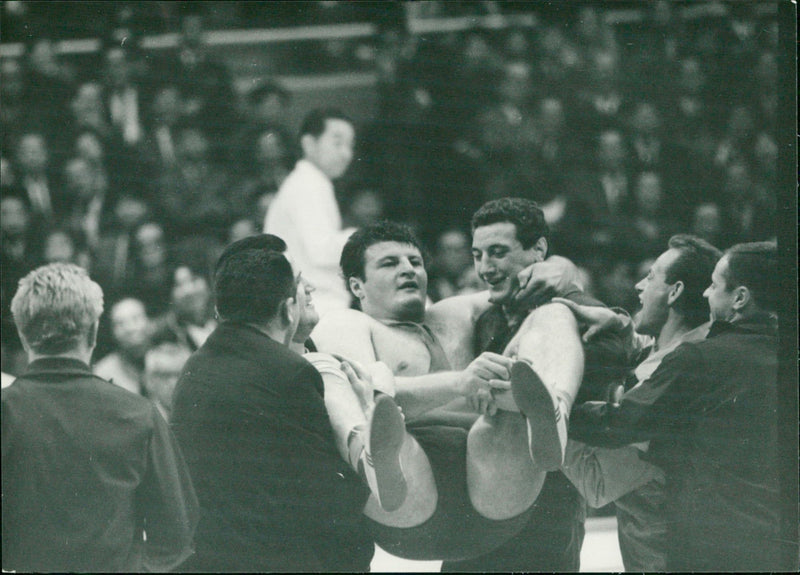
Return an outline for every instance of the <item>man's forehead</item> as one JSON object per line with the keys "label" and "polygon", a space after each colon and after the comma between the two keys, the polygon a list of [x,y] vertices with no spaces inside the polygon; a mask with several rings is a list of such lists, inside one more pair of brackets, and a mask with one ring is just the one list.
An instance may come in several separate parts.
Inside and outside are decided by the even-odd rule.
{"label": "man's forehead", "polygon": [[510,243],[519,242],[517,235],[517,229],[515,224],[511,222],[497,222],[490,224],[476,227],[473,232],[473,237],[472,244],[474,248],[476,244],[491,243]]}
{"label": "man's forehead", "polygon": [[346,120],[338,118],[327,118],[325,121],[325,126],[321,135],[324,135],[328,133],[332,134],[352,136],[355,131],[351,123]]}
{"label": "man's forehead", "polygon": [[383,241],[370,245],[365,251],[365,263],[389,256],[415,255],[421,257],[421,253],[419,249],[412,244],[394,241]]}
{"label": "man's forehead", "polygon": [[727,253],[718,261],[712,273],[714,275],[720,278],[720,279],[724,279],[725,275],[728,265],[728,258]]}
{"label": "man's forehead", "polygon": [[680,251],[674,248],[670,248],[658,257],[653,264],[651,269],[655,272],[658,271],[667,271],[671,265],[680,255]]}

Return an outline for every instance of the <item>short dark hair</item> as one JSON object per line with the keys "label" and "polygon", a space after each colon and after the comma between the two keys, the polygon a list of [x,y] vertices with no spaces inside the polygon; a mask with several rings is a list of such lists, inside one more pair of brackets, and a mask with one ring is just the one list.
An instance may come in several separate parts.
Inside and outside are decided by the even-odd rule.
{"label": "short dark hair", "polygon": [[315,109],[308,113],[303,120],[300,128],[299,137],[301,138],[305,135],[310,135],[317,138],[323,134],[326,128],[327,121],[333,119],[342,120],[347,122],[352,125],[352,121],[341,109],[330,107]]}
{"label": "short dark hair", "polygon": [[694,328],[708,321],[709,315],[708,304],[703,295],[709,283],[709,279],[717,263],[722,255],[721,251],[706,241],[698,237],[685,234],[679,234],[671,237],[668,243],[668,248],[677,250],[679,254],[666,271],[665,280],[667,284],[672,284],[678,281],[684,282],[684,291],[675,302],[674,308],[682,314],[687,322]]}
{"label": "short dark hair", "polygon": [[285,241],[279,237],[271,234],[260,234],[241,239],[228,245],[219,257],[214,269],[214,277],[225,261],[235,254],[247,250],[251,249],[271,251],[279,253],[284,253],[287,248]]}
{"label": "short dark hair", "polygon": [[507,197],[489,201],[479,208],[472,218],[471,225],[473,233],[477,228],[497,223],[509,222],[515,225],[517,238],[522,245],[523,249],[529,249],[542,237],[549,241],[549,228],[545,220],[543,212],[535,202],[528,199],[516,197]]}
{"label": "short dark hair", "polygon": [[755,303],[760,309],[770,312],[776,312],[780,295],[780,289],[778,279],[778,263],[777,244],[773,242],[754,242],[734,245],[725,252],[728,264],[725,276],[726,287],[728,291],[736,287],[743,286],[747,287],[751,293]]}
{"label": "short dark hair", "polygon": [[364,227],[352,234],[343,248],[340,260],[340,267],[345,280],[354,277],[365,280],[365,252],[372,245],[385,242],[396,242],[411,245],[417,248],[422,255],[423,251],[420,243],[409,226],[395,222],[385,220]]}
{"label": "short dark hair", "polygon": [[263,323],[275,318],[282,301],[295,296],[296,292],[296,283],[291,265],[283,254],[273,251],[252,248],[239,250],[225,258],[218,267],[215,276],[215,290],[217,310],[221,320]]}

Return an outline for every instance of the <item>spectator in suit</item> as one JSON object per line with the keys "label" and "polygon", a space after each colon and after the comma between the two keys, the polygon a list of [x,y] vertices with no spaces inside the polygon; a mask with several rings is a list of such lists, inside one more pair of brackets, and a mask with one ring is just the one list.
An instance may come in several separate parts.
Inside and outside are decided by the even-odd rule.
{"label": "spectator in suit", "polygon": [[14,165],[15,180],[20,189],[24,191],[35,223],[50,223],[60,219],[63,215],[64,205],[64,198],[51,165],[47,142],[43,134],[38,132],[29,132],[22,134],[17,144]]}
{"label": "spectator in suit", "polygon": [[290,262],[280,253],[263,249],[243,249],[223,259],[215,274],[216,308],[223,321],[187,363],[173,396],[172,424],[189,464],[198,492],[202,513],[196,539],[197,553],[185,566],[186,571],[367,571],[375,548],[360,514],[369,493],[338,452],[323,396],[323,380],[310,363],[289,348],[304,308],[310,304],[303,284],[298,281]]}
{"label": "spectator in suit", "polygon": [[172,401],[174,390],[184,365],[189,358],[191,354],[188,350],[176,344],[166,342],[149,349],[145,355],[143,381],[144,387],[147,397],[151,399],[165,420],[169,422],[172,410]]}
{"label": "spectator in suit", "polygon": [[195,264],[180,263],[175,267],[172,275],[170,303],[169,311],[162,317],[157,319],[153,340],[159,343],[165,341],[175,342],[192,352],[200,347],[217,326],[209,284],[205,273]]}

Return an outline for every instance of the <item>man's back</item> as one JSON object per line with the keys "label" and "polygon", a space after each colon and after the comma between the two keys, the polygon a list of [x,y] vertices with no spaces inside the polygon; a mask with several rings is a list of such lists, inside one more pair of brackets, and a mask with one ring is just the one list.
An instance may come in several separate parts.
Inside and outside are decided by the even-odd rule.
{"label": "man's back", "polygon": [[[196,502],[182,459],[163,419],[149,401],[93,376],[87,365],[75,359],[48,358],[35,361],[14,385],[2,391],[3,570],[26,571],[86,571],[91,572],[136,571],[155,568],[172,569],[189,554]],[[147,524],[147,549],[142,537],[145,520]],[[152,555],[150,546],[161,550]]]}
{"label": "man's back", "polygon": [[676,415],[671,435],[651,443],[652,457],[667,470],[668,512],[676,527],[671,544],[667,568],[681,570],[780,570],[779,531],[779,495],[777,449],[777,340],[775,330],[766,322],[715,322],[707,340],[682,346],[669,358],[673,370],[681,375],[669,390],[667,412]]}
{"label": "man's back", "polygon": [[365,570],[372,555],[372,544],[362,532],[361,511],[368,495],[335,448],[330,424],[324,405],[320,375],[303,358],[248,325],[224,322],[187,364],[175,392],[172,423],[193,475],[204,514],[196,537],[197,557],[191,568],[218,570]]}

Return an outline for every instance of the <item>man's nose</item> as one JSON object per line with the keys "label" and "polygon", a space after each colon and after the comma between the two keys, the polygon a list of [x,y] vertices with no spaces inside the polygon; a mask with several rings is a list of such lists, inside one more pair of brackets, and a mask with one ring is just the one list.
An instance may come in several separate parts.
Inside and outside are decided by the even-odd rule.
{"label": "man's nose", "polygon": [[493,271],[495,267],[491,263],[488,258],[481,258],[476,261],[476,265],[477,271],[479,275],[484,275]]}
{"label": "man's nose", "polygon": [[414,273],[414,267],[411,263],[407,258],[400,259],[399,268],[400,273],[405,274]]}

